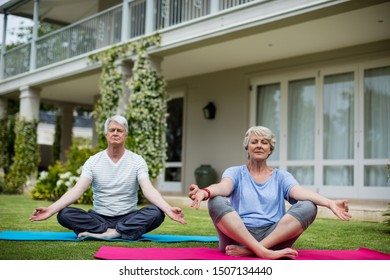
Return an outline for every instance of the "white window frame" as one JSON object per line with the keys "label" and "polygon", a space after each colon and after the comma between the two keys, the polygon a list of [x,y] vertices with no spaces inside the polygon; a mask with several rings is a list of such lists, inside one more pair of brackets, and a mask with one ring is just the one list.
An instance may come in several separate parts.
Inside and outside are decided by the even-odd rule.
{"label": "white window frame", "polygon": [[[368,69],[390,66],[390,58],[382,59],[384,58],[367,62],[363,62],[359,64],[359,68],[358,73],[361,78],[359,81],[359,90],[358,94],[359,98],[359,111],[363,113],[358,116],[360,125],[358,133],[359,145],[362,151],[361,152],[358,159],[360,164],[358,168],[359,192],[359,196],[363,198],[371,199],[384,200],[390,200],[390,187],[374,186],[364,186],[364,165],[383,165],[385,166],[390,163],[390,153],[389,158],[385,159],[364,159],[364,135],[363,131],[364,117],[364,71]],[[390,126],[390,120],[389,123]]]}

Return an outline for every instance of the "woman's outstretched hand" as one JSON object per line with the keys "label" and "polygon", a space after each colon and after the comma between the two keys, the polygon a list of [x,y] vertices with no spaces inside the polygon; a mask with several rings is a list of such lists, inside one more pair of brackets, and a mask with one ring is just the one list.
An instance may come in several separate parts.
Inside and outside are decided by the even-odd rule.
{"label": "woman's outstretched hand", "polygon": [[352,216],[349,212],[348,200],[332,200],[332,201],[329,206],[330,210],[340,219],[346,221],[350,220],[352,217]]}
{"label": "woman's outstretched hand", "polygon": [[207,193],[203,191],[199,191],[201,190],[197,185],[193,184],[191,185],[190,185],[188,197],[193,201],[191,205],[191,207],[196,207],[194,208],[199,209],[200,205],[201,202],[207,197]]}

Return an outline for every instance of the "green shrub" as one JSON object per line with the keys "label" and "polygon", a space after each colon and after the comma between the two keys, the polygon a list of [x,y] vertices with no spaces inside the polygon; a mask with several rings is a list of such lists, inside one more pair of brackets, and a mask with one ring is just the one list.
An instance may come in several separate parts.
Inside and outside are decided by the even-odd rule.
{"label": "green shrub", "polygon": [[[388,217],[390,217],[390,202],[388,205],[388,209],[383,215],[383,216]],[[387,168],[388,172],[387,179],[388,181],[390,178],[390,164],[387,164]],[[389,218],[385,220],[384,223],[390,226],[390,218]]]}
{"label": "green shrub", "polygon": [[89,157],[97,153],[100,150],[97,148],[79,148],[78,144],[74,144],[70,147],[70,149],[67,153],[66,171],[72,171],[76,172],[85,162]]}
{"label": "green shrub", "polygon": [[3,191],[4,187],[4,177],[2,173],[0,176],[0,195]]}
{"label": "green shrub", "polygon": [[23,193],[24,188],[27,184],[30,176],[34,175],[37,170],[40,159],[39,151],[37,141],[37,121],[29,121],[21,117],[17,117],[15,125],[15,131],[16,135],[15,144],[15,153],[12,164],[10,168],[10,172],[5,175],[4,182],[4,193]]}
{"label": "green shrub", "polygon": [[[60,198],[64,193],[75,185],[81,173],[81,167],[89,157],[99,151],[95,148],[80,148],[76,145],[72,145],[67,154],[68,159],[66,163],[62,163],[57,160],[53,165],[49,166],[48,171],[44,171],[40,172],[35,188],[32,190],[31,194],[34,199],[41,200],[47,200],[54,201]],[[93,200],[91,187],[81,197],[76,203],[91,204]]]}
{"label": "green shrub", "polygon": [[8,165],[8,145],[7,147],[8,139],[8,119],[6,118],[1,118],[0,121],[0,127],[1,125],[2,129],[0,129],[0,166],[2,166],[3,167]]}
{"label": "green shrub", "polygon": [[[390,217],[390,202],[388,205],[388,209],[383,215],[383,216],[388,217]],[[390,226],[390,218],[388,218],[383,222],[386,224]]]}
{"label": "green shrub", "polygon": [[58,199],[63,193],[57,189],[57,182],[59,179],[60,174],[65,172],[65,167],[58,160],[54,164],[48,167],[48,171],[44,171],[40,172],[38,178],[37,183],[35,187],[32,191],[31,194],[34,199],[41,200],[47,200],[54,201]]}

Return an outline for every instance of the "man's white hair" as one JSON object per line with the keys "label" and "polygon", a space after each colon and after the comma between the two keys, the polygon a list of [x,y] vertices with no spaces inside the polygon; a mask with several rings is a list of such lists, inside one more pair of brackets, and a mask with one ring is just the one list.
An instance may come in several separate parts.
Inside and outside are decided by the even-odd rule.
{"label": "man's white hair", "polygon": [[105,121],[104,128],[104,134],[107,134],[109,125],[112,121],[114,121],[121,125],[125,128],[125,133],[128,134],[128,124],[127,120],[123,116],[117,115],[116,115],[109,118]]}

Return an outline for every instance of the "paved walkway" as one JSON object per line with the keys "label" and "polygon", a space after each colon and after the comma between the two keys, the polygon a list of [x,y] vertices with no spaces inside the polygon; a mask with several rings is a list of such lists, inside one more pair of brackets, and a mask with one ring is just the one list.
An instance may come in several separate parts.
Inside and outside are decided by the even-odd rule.
{"label": "paved walkway", "polygon": [[[350,211],[353,216],[354,220],[368,221],[381,222],[390,217],[384,217],[383,214],[389,209],[390,201],[374,201],[354,200],[350,200],[349,203]],[[190,207],[191,201],[188,197],[180,196],[164,196],[165,199],[172,205],[184,208],[186,207]],[[319,207],[318,216],[316,217],[327,218],[337,218],[330,210],[324,207]],[[207,203],[201,203],[201,209],[207,209]]]}

